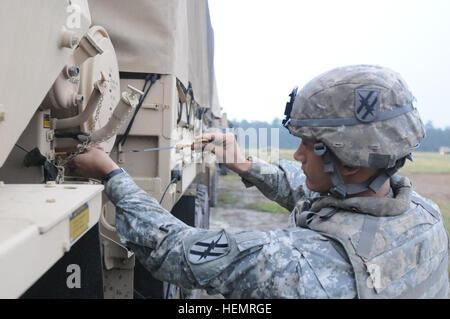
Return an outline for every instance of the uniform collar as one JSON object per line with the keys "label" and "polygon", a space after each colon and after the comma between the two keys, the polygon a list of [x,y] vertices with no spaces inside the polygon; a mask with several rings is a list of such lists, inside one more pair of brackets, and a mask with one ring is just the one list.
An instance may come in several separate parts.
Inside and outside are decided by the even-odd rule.
{"label": "uniform collar", "polygon": [[346,211],[350,211],[358,213],[363,213],[375,216],[396,216],[402,214],[410,208],[410,204],[412,191],[412,186],[409,180],[405,177],[395,175],[390,178],[391,190],[387,196],[381,197],[356,197],[345,199],[340,199],[330,196],[324,197],[320,197],[313,201],[310,211],[317,212],[326,207],[331,207]]}

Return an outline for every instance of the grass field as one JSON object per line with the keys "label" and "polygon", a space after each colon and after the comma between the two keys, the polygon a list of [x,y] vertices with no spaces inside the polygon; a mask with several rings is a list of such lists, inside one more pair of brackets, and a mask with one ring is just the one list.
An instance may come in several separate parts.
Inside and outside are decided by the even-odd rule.
{"label": "grass field", "polygon": [[413,154],[413,162],[407,161],[405,165],[401,170],[401,172],[419,174],[450,174],[450,155],[440,155],[439,153],[417,152]]}
{"label": "grass field", "polygon": [[[407,160],[405,166],[401,170],[401,172],[419,174],[450,174],[450,155],[440,155],[439,153],[423,152],[414,152],[413,155],[413,163]],[[279,149],[279,157],[285,159],[290,160],[294,160],[293,155],[296,150],[286,149]],[[259,157],[265,160],[270,160],[269,154],[257,154]],[[254,150],[246,150],[246,154],[252,153],[256,154]]]}
{"label": "grass field", "polygon": [[245,206],[245,208],[258,211],[269,212],[274,212],[289,213],[289,211],[275,202],[253,202],[255,203],[250,203]]}
{"label": "grass field", "polygon": [[217,199],[220,203],[227,205],[234,205],[239,202],[239,200],[234,194],[230,193],[224,193],[220,195],[219,195]]}

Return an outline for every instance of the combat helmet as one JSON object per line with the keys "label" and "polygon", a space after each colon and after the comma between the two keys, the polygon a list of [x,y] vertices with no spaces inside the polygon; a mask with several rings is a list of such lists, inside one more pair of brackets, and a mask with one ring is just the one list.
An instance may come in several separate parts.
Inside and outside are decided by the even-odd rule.
{"label": "combat helmet", "polygon": [[[357,65],[337,68],[320,75],[309,82],[297,93],[297,87],[290,93],[291,100],[286,104],[284,125],[292,135],[314,141],[314,152],[323,158],[325,172],[330,174],[334,186],[329,193],[342,199],[351,194],[356,194],[369,189],[376,193],[388,178],[397,172],[404,164],[406,159],[412,160],[411,151],[418,146],[425,136],[424,127],[414,103],[415,99],[404,81],[399,74],[387,68],[370,65]],[[379,169],[379,174],[361,184],[344,184],[342,177],[337,169],[330,151],[345,165],[353,167],[367,167]]]}

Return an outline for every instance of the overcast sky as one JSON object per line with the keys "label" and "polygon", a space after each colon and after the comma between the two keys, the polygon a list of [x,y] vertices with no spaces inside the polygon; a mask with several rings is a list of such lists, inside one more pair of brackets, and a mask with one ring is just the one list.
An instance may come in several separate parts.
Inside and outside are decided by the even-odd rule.
{"label": "overcast sky", "polygon": [[230,119],[272,121],[275,117],[282,118],[288,95],[295,85],[301,87],[314,77],[337,66],[357,64],[375,64],[392,68],[403,76],[418,101],[417,106],[424,122],[431,120],[436,127],[450,126],[450,0],[380,0],[376,1],[358,0],[276,0],[209,0],[211,19],[215,34],[215,64],[220,103]]}

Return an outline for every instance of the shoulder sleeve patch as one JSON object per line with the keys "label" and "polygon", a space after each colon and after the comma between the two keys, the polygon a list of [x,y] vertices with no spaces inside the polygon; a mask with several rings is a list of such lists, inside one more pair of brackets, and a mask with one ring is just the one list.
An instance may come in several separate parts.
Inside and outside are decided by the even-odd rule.
{"label": "shoulder sleeve patch", "polygon": [[225,232],[226,231],[222,231],[215,235],[209,237],[203,238],[194,242],[188,251],[188,259],[190,263],[195,264],[199,264],[211,261],[219,258],[225,255],[230,251],[230,247],[228,238]]}
{"label": "shoulder sleeve patch", "polygon": [[256,232],[250,231],[239,233],[230,233],[225,230],[209,230],[207,231],[202,231],[190,238],[185,239],[183,243],[186,261],[192,273],[199,285],[205,285],[218,276],[229,267],[232,269],[240,263],[247,264],[254,258],[253,253],[257,251],[270,241],[267,235],[262,232]]}

